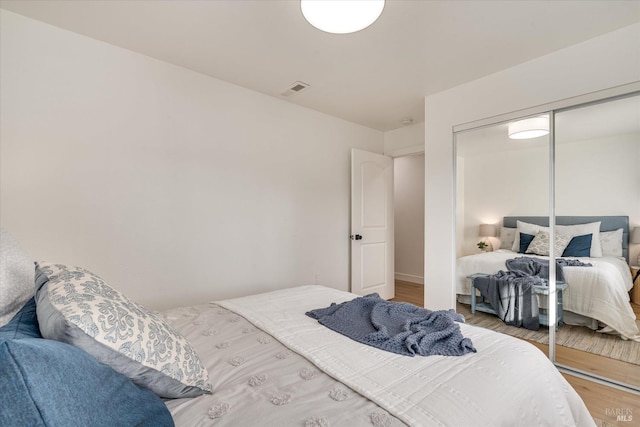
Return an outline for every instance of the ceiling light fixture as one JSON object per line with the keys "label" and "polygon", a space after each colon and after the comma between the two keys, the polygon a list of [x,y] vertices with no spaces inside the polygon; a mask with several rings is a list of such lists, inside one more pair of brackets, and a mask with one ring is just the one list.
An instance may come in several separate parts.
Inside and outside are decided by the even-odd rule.
{"label": "ceiling light fixture", "polygon": [[527,139],[534,138],[546,135],[549,133],[549,123],[548,116],[544,115],[545,116],[536,117],[522,120],[515,122],[509,123],[508,128],[508,134],[510,139]]}
{"label": "ceiling light fixture", "polygon": [[310,24],[319,29],[328,33],[343,34],[359,31],[369,26],[378,19],[382,12],[385,4],[385,0],[301,0],[301,10],[305,18]]}

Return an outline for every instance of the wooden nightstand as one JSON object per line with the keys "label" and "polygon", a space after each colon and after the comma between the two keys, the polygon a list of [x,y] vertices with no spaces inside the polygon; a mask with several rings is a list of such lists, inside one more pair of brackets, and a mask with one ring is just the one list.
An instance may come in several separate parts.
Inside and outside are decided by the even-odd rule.
{"label": "wooden nightstand", "polygon": [[631,266],[631,271],[632,277],[634,281],[634,285],[630,292],[629,291],[631,301],[635,304],[640,305],[640,266]]}

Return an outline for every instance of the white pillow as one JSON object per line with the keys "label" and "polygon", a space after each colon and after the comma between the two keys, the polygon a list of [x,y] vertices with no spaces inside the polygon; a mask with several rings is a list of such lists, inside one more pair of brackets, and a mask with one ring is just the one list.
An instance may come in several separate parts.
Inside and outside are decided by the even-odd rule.
{"label": "white pillow", "polygon": [[546,227],[517,220],[517,226],[515,234],[514,242],[511,248],[513,252],[519,252],[520,248],[520,233],[523,233],[535,236],[539,231],[549,231],[549,227]]}
{"label": "white pillow", "polygon": [[621,228],[614,231],[604,232],[600,232],[600,241],[602,252],[602,257],[621,257],[623,253],[622,249],[623,229]]}
{"label": "white pillow", "polygon": [[34,294],[35,264],[29,255],[22,249],[18,243],[9,233],[0,228],[0,326],[6,325]]}
{"label": "white pillow", "polygon": [[514,228],[502,227],[500,233],[500,249],[512,249],[516,233],[516,229]]}
{"label": "white pillow", "polygon": [[590,257],[602,257],[602,250],[600,242],[600,228],[601,222],[594,222],[592,223],[569,225],[557,225],[556,228],[558,233],[572,237],[584,235],[588,234],[592,234]]}

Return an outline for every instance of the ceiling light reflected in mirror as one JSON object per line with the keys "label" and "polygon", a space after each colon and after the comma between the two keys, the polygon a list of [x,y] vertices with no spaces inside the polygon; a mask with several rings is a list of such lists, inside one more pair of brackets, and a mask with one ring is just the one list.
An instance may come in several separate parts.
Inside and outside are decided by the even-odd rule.
{"label": "ceiling light reflected in mirror", "polygon": [[549,134],[549,123],[548,116],[544,115],[544,116],[535,117],[517,121],[508,124],[508,134],[510,139],[528,139],[535,138]]}

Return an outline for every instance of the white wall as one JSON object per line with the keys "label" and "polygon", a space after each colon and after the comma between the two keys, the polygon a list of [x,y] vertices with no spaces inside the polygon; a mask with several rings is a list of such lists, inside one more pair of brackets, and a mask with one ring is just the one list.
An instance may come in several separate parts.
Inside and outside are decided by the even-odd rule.
{"label": "white wall", "polygon": [[419,283],[423,283],[424,263],[424,154],[419,154],[394,158],[394,205],[395,275],[396,279]]}
{"label": "white wall", "polygon": [[396,279],[419,283],[423,283],[424,261],[424,122],[404,126],[384,133],[384,154],[394,158],[394,201],[395,217],[394,221],[395,265],[395,275]]}
{"label": "white wall", "polygon": [[[456,208],[463,213],[462,221],[457,224],[458,230],[463,236],[463,245],[457,250],[457,257],[480,252],[476,245],[481,239],[479,233],[479,224],[496,224],[496,229],[500,229],[503,215],[548,215],[549,188],[548,181],[549,172],[548,167],[549,154],[547,146],[540,146],[516,151],[490,152],[464,158],[464,167],[459,167],[464,186],[464,194]],[[491,243],[497,246],[500,242],[496,239],[491,239]]]}
{"label": "white wall", "polygon": [[[637,48],[637,42],[640,38],[640,24],[635,24],[486,77],[425,98],[425,240],[439,243],[425,246],[425,303],[430,309],[455,308],[454,272],[455,244],[455,204],[452,132],[453,127],[462,124],[618,86],[640,81],[640,54]],[[640,213],[632,215],[637,226],[640,222]]]}
{"label": "white wall", "polygon": [[398,128],[384,133],[384,154],[393,157],[395,157],[424,152],[424,122],[414,124]]}
{"label": "white wall", "polygon": [[556,145],[556,215],[629,215],[631,224],[640,225],[640,133],[618,135],[610,137],[586,140]]}
{"label": "white wall", "polygon": [[[621,134],[605,138],[557,143],[555,153],[556,177],[555,182],[557,215],[629,215],[632,220],[640,221],[640,169],[640,134]],[[543,145],[516,151],[500,151],[468,156],[464,159],[464,196],[458,206],[464,213],[464,241],[464,245],[458,251],[458,256],[479,252],[475,244],[479,241],[478,226],[482,223],[496,224],[499,230],[503,216],[532,215],[548,215],[548,147]],[[496,245],[500,241],[491,239]]]}
{"label": "white wall", "polygon": [[347,291],[349,280],[349,168],[351,147],[382,153],[384,134],[57,28],[1,10],[0,61],[1,130],[0,139],[0,224],[18,239],[34,258],[79,265],[94,271],[135,300],[154,308],[188,304],[315,282]]}
{"label": "white wall", "polygon": [[[630,233],[634,227],[640,227],[640,134],[630,134],[618,135],[614,138],[584,140],[558,146],[556,150],[556,215],[629,215]],[[640,245],[629,244],[629,260],[631,265],[635,265],[640,253]]]}

